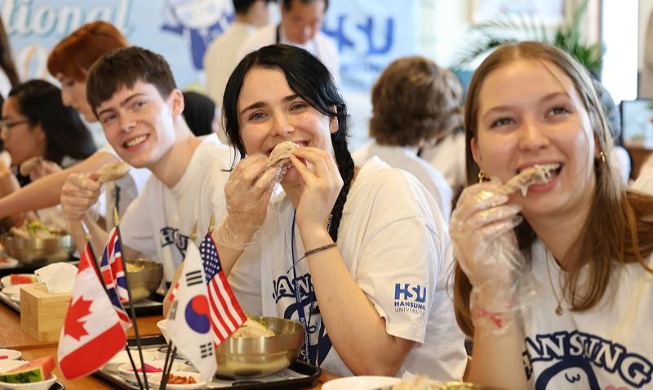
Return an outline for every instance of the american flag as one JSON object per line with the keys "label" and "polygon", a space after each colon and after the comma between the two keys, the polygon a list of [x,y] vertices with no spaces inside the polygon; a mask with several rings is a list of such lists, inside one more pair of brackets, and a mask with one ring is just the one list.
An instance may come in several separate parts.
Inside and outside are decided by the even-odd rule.
{"label": "american flag", "polygon": [[107,293],[114,307],[124,329],[128,329],[132,326],[128,315],[123,307],[122,302],[128,302],[127,286],[121,251],[121,247],[117,227],[114,227],[109,234],[108,240],[103,252],[100,267],[101,274],[105,284]]}
{"label": "american flag", "polygon": [[214,342],[217,346],[230,336],[234,332],[246,321],[246,316],[236,299],[230,287],[226,277],[221,267],[218,254],[217,249],[210,234],[207,234],[201,243],[199,247],[200,254],[202,259],[208,287],[211,325],[214,333]]}

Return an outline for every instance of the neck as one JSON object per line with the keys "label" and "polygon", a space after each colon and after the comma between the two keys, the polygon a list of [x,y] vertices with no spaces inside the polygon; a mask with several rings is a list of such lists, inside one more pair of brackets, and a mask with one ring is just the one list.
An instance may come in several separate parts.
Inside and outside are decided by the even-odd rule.
{"label": "neck", "polygon": [[590,207],[587,206],[578,212],[571,215],[557,215],[545,218],[531,219],[526,218],[536,234],[553,255],[563,269],[568,270],[574,263],[578,254],[574,252],[578,247],[580,237],[589,215]]}
{"label": "neck", "polygon": [[294,208],[297,209],[299,202],[301,194],[301,186],[298,184],[295,185],[291,184],[283,183],[283,180],[281,184],[284,191],[286,195],[293,205]]}
{"label": "neck", "polygon": [[149,167],[153,175],[170,188],[174,187],[180,180],[184,174],[191,160],[194,153],[201,141],[196,137],[192,133],[183,120],[177,119],[175,125],[175,142],[172,146],[153,166]]}

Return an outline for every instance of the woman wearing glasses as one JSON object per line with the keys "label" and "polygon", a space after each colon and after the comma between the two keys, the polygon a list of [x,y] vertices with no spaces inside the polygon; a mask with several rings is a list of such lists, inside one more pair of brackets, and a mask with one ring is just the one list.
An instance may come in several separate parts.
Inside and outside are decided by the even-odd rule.
{"label": "woman wearing glasses", "polygon": [[79,160],[85,159],[96,151],[91,134],[74,110],[64,105],[61,98],[61,90],[47,81],[34,79],[18,85],[11,90],[2,107],[2,117],[0,121],[0,138],[11,158],[11,165],[16,168],[28,160],[39,157],[44,161],[25,177],[16,172],[10,172],[7,165],[0,167],[3,186],[1,196],[5,196],[17,188],[14,173],[18,174],[19,183],[23,185],[68,166]]}

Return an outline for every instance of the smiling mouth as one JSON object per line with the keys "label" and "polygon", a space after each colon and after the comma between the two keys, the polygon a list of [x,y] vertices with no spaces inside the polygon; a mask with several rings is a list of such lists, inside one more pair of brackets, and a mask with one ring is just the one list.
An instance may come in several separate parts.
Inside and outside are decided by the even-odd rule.
{"label": "smiling mouth", "polygon": [[521,169],[518,174],[514,176],[505,184],[500,188],[500,192],[506,194],[510,194],[519,190],[521,191],[521,195],[525,197],[530,186],[535,185],[548,183],[552,178],[553,176],[557,176],[562,168],[562,164],[556,163],[551,164],[537,164],[527,168]]}
{"label": "smiling mouth", "polygon": [[127,148],[131,148],[139,145],[143,143],[148,137],[147,135],[143,135],[129,140],[124,143],[124,144]]}

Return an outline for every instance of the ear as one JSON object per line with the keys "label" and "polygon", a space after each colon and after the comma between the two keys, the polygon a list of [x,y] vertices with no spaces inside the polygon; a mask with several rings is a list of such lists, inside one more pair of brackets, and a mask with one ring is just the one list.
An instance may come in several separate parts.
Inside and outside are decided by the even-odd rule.
{"label": "ear", "polygon": [[483,160],[482,155],[478,146],[477,142],[475,138],[472,138],[470,143],[470,147],[472,154],[472,156],[474,160],[479,166],[480,167]]}
{"label": "ear", "polygon": [[170,103],[173,114],[175,118],[179,117],[182,113],[185,107],[185,104],[183,94],[179,89],[174,89],[171,93],[168,99]]}
{"label": "ear", "polygon": [[332,134],[336,133],[339,129],[339,125],[338,118],[336,117],[330,117],[329,124],[330,133]]}

